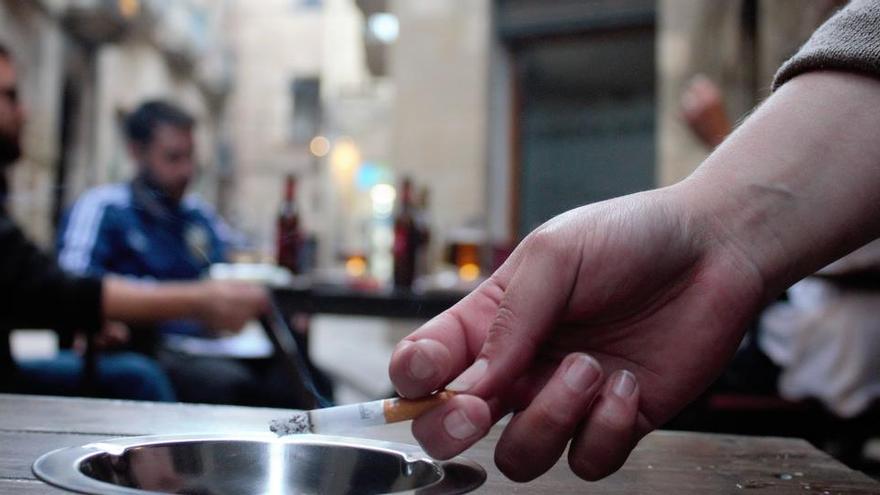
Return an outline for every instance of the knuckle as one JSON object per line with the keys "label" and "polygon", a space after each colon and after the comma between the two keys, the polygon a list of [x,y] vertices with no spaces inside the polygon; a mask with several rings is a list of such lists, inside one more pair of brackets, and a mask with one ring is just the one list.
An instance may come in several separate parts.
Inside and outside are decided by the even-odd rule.
{"label": "knuckle", "polygon": [[558,224],[549,224],[539,228],[529,235],[527,246],[529,250],[535,255],[542,257],[549,257],[557,263],[566,264],[571,263],[579,251],[571,248],[571,229],[565,227]]}
{"label": "knuckle", "polygon": [[554,406],[546,402],[540,402],[533,405],[535,409],[534,418],[538,431],[559,432],[564,432],[573,429],[579,417],[579,412],[576,408],[563,404]]}
{"label": "knuckle", "polygon": [[529,249],[536,251],[540,253],[557,251],[559,242],[555,239],[556,235],[553,231],[544,227],[540,227],[529,235],[528,244]]}
{"label": "knuckle", "polygon": [[631,416],[618,408],[612,407],[602,407],[597,411],[595,416],[592,420],[598,427],[604,430],[620,436],[631,429]]}
{"label": "knuckle", "polygon": [[536,351],[537,344],[530,336],[527,332],[520,331],[518,328],[518,322],[519,318],[514,310],[506,303],[502,303],[496,312],[495,317],[490,328],[488,337],[485,343],[485,350],[487,354],[491,354],[504,352],[508,352],[512,346],[530,355]]}
{"label": "knuckle", "polygon": [[490,329],[490,335],[496,338],[505,339],[512,337],[515,333],[516,313],[506,304],[502,304],[498,309]]}

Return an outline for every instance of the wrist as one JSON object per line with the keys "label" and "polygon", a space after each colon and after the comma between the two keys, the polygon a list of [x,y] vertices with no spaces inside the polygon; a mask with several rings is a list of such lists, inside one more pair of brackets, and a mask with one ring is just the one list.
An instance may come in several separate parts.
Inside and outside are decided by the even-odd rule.
{"label": "wrist", "polygon": [[789,285],[803,276],[803,267],[796,261],[801,259],[791,241],[798,237],[789,231],[797,226],[780,224],[781,217],[773,212],[798,209],[797,197],[786,193],[784,189],[750,182],[746,177],[742,182],[730,177],[717,177],[710,174],[695,174],[686,180],[674,186],[675,196],[691,217],[690,222],[694,227],[709,259],[723,259],[752,274],[757,281],[757,289],[765,301],[770,301]]}
{"label": "wrist", "polygon": [[188,317],[198,320],[203,320],[208,312],[211,298],[205,282],[192,282],[181,284],[180,288],[181,292],[181,298],[187,309]]}
{"label": "wrist", "polygon": [[790,285],[880,235],[880,218],[875,213],[877,192],[880,188],[880,143],[874,134],[880,120],[875,109],[880,103],[880,83],[874,79],[846,73],[820,72],[803,75],[785,84],[745,122],[687,179],[675,187],[685,206],[709,232],[707,239],[715,244],[713,248],[754,267],[760,278],[765,298],[770,298]]}

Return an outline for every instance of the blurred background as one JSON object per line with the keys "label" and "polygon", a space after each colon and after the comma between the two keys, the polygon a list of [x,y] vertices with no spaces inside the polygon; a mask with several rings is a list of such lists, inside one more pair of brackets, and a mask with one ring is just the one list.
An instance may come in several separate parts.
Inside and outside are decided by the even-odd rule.
{"label": "blurred background", "polygon": [[[173,102],[194,116],[198,174],[190,189],[213,207],[232,229],[230,262],[284,267],[295,276],[283,283],[344,287],[362,295],[405,291],[409,302],[431,304],[430,293],[459,297],[497,267],[522,237],[549,218],[573,207],[676,182],[689,174],[746,113],[768,94],[774,72],[842,2],[812,0],[1,0],[0,37],[14,55],[28,121],[24,135],[24,163],[11,171],[10,209],[32,238],[52,250],[60,219],[82,193],[97,185],[130,181],[136,168],[128,151],[122,122],[143,101],[159,98]],[[852,463],[870,463],[873,409],[867,406],[843,415],[812,397],[780,398],[772,374],[758,390],[740,388],[711,395],[676,425],[685,428],[804,436]],[[308,329],[308,351],[317,368],[329,377],[337,403],[383,397],[393,392],[385,369],[394,343],[424,320],[405,312],[369,310],[372,299],[353,299],[354,311],[304,317],[296,325]],[[58,344],[50,332],[20,332],[13,338],[18,359],[51,354]]]}
{"label": "blurred background", "polygon": [[[284,176],[292,172],[298,176],[297,197],[303,229],[320,239],[316,264],[326,268],[342,252],[372,250],[369,233],[377,205],[392,200],[392,191],[405,175],[428,190],[432,243],[441,247],[458,228],[474,228],[491,244],[509,245],[548,218],[571,207],[678,181],[708,153],[679,120],[679,98],[686,81],[696,73],[705,73],[725,89],[728,111],[737,118],[767,93],[774,69],[813,30],[808,11],[827,9],[826,2],[695,1],[363,0],[63,0],[3,1],[0,5],[3,38],[17,58],[29,120],[25,135],[26,167],[15,167],[12,210],[35,238],[49,242],[57,216],[86,189],[97,184],[127,180],[134,173],[119,121],[145,99],[160,97],[176,101],[196,116],[200,173],[195,189],[247,238],[246,251],[267,258],[274,256],[275,218],[282,200]],[[387,265],[370,266],[381,279],[391,277]]]}

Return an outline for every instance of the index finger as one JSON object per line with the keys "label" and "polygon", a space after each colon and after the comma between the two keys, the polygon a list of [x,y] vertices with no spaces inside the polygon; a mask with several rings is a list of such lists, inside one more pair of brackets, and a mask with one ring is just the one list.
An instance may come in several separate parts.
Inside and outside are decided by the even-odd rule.
{"label": "index finger", "polygon": [[400,395],[406,397],[417,397],[426,395],[440,388],[464,370],[473,360],[481,348],[487,332],[498,306],[503,291],[496,278],[491,278],[451,308],[426,323],[401,341],[392,354],[389,370],[391,380]]}
{"label": "index finger", "polygon": [[451,308],[426,323],[401,341],[392,354],[389,366],[389,374],[392,382],[400,395],[406,397],[420,397],[440,389],[471,364],[482,347],[507,285],[524,257],[524,251],[520,244],[492,276]]}

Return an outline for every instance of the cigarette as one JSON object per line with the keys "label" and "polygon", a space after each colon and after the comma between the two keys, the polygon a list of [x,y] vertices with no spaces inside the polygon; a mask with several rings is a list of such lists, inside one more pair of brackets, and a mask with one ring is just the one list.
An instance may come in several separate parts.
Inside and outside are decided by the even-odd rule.
{"label": "cigarette", "polygon": [[407,399],[397,398],[297,412],[289,418],[274,420],[270,423],[270,430],[280,436],[308,433],[336,433],[362,427],[381,425],[415,419],[427,411],[449,400],[456,393],[448,391],[443,391],[421,399]]}

